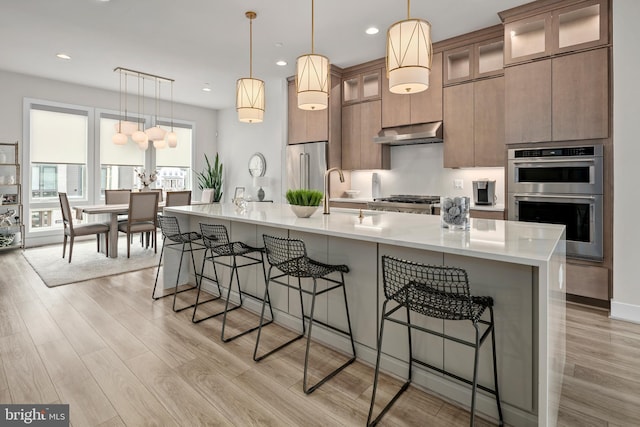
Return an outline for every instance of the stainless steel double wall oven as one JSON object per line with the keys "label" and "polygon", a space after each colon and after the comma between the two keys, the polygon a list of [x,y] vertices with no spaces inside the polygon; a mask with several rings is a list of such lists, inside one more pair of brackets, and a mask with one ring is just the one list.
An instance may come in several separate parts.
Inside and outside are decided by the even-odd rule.
{"label": "stainless steel double wall oven", "polygon": [[508,149],[508,215],[510,220],[562,224],[566,225],[567,256],[572,257],[599,260],[603,260],[603,145],[591,145],[587,146]]}

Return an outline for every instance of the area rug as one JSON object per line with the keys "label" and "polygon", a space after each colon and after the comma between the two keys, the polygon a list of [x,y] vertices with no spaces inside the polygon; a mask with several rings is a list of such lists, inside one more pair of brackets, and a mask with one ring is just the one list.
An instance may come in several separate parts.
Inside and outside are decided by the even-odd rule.
{"label": "area rug", "polygon": [[[68,246],[65,260],[62,256],[62,248],[61,244],[26,249],[22,254],[48,287],[54,287],[88,280],[157,266],[160,250],[155,254],[153,248],[143,249],[136,235],[131,246],[131,257],[127,258],[126,236],[119,237],[118,246],[118,258],[108,258],[102,253],[96,252],[96,243],[94,239],[87,241],[75,241],[72,262],[68,264]],[[158,240],[161,246],[161,239]]]}

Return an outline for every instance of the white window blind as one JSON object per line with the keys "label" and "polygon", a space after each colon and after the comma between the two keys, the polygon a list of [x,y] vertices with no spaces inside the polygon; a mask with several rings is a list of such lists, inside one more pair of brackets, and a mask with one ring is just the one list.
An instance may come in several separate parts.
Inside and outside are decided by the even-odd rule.
{"label": "white window blind", "polygon": [[118,122],[118,119],[109,118],[104,116],[100,118],[100,163],[104,165],[138,166],[144,164],[145,156],[144,150],[140,150],[137,144],[130,139],[126,145],[117,145],[112,143],[112,138],[116,131],[115,127]]}
{"label": "white window blind", "polygon": [[[174,123],[174,132],[176,133],[178,140],[177,147],[173,148],[167,148],[156,150],[156,167],[172,167],[191,168],[192,150],[192,131],[191,127],[177,127]],[[171,127],[161,126],[169,131]]]}
{"label": "white window blind", "polygon": [[54,111],[42,109],[33,106],[30,110],[30,154],[32,163],[67,164],[85,164],[87,160],[88,130],[88,117],[86,112],[72,110]]}

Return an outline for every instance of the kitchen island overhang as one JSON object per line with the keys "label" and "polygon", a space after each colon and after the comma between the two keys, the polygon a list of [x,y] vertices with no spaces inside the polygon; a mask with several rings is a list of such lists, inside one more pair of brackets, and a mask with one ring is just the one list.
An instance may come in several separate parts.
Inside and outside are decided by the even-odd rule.
{"label": "kitchen island overhang", "polygon": [[[183,229],[199,230],[199,222],[226,224],[232,239],[262,246],[262,233],[301,238],[307,243],[310,254],[328,262],[347,263],[352,271],[346,276],[349,302],[359,358],[370,365],[375,362],[376,340],[383,295],[379,262],[381,255],[388,254],[427,263],[462,267],[468,270],[473,294],[492,296],[496,303],[496,327],[500,384],[506,422],[510,424],[552,426],[556,423],[565,357],[564,319],[565,315],[565,226],[482,219],[472,219],[469,231],[451,231],[440,228],[440,217],[387,212],[366,212],[359,218],[358,211],[334,209],[329,216],[319,212],[308,218],[297,218],[287,205],[251,203],[243,210],[230,203],[166,208],[164,213],[178,217]],[[430,338],[424,340],[418,352],[435,364],[445,365],[466,376],[472,364],[468,352]],[[432,372],[417,370],[413,383],[468,406],[470,399],[469,388]],[[406,332],[385,336],[383,370],[400,376],[406,375]],[[300,311],[299,306],[283,294],[272,298],[277,322],[292,327]],[[433,319],[419,319],[425,323],[465,337],[469,325],[458,325],[445,320],[435,325]],[[241,277],[243,284],[259,294],[264,287],[262,276],[255,271]],[[478,412],[495,417],[495,403],[490,395],[478,394]],[[490,358],[482,350],[480,362],[480,381],[490,381]],[[344,344],[328,330],[318,338],[332,347],[343,348]],[[321,309],[326,317],[336,319],[331,306],[325,303]],[[165,274],[175,273],[165,260]],[[258,312],[259,304],[246,306]]]}

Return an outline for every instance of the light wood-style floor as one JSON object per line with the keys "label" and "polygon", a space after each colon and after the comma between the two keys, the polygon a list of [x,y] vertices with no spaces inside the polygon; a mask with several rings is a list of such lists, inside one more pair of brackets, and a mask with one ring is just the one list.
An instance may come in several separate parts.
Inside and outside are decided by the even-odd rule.
{"label": "light wood-style floor", "polygon": [[[204,425],[269,426],[364,426],[372,388],[373,368],[357,362],[309,396],[302,392],[302,368],[305,342],[301,341],[259,363],[252,361],[255,332],[225,345],[220,342],[220,319],[211,319],[196,325],[190,322],[190,312],[172,313],[169,300],[151,301],[150,294],[155,270],[150,269],[48,289],[17,250],[0,255],[0,403],[70,403],[72,426]],[[640,424],[640,326],[608,319],[605,312],[570,305],[567,316],[567,363],[559,423],[563,426],[631,426]],[[430,394],[411,388],[383,419],[384,426],[468,426],[468,413]],[[327,369],[340,356],[318,345],[312,348],[315,367]],[[243,327],[257,318],[238,309],[229,317],[228,326]],[[390,397],[400,382],[389,377],[381,377],[380,398]],[[290,333],[276,326],[269,326],[269,335]],[[478,426],[491,425],[479,419]]]}

